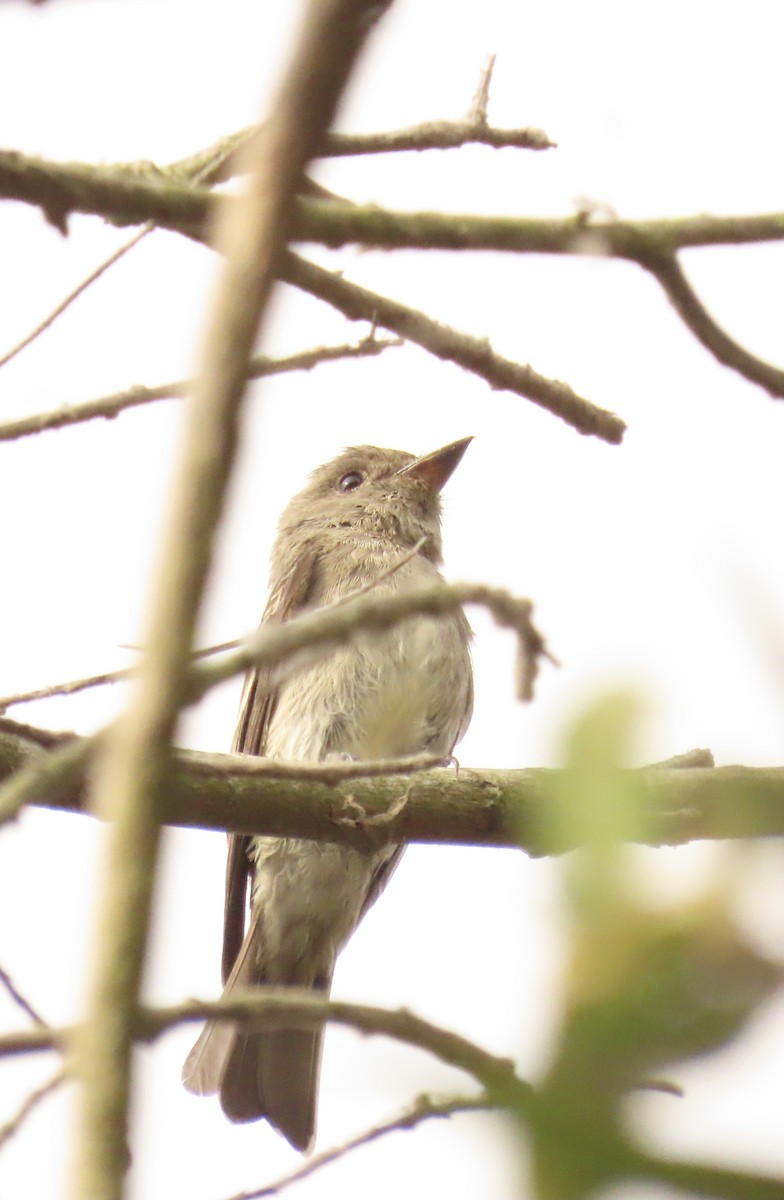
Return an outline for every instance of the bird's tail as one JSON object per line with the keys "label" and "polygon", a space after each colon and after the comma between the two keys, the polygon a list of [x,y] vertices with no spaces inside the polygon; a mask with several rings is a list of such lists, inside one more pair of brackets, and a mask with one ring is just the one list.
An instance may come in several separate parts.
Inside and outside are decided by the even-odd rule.
{"label": "bird's tail", "polygon": [[[242,1032],[228,1022],[208,1022],[184,1063],[182,1077],[185,1088],[195,1095],[219,1094],[222,1109],[231,1121],[244,1122],[266,1118],[296,1149],[305,1152],[311,1144],[315,1133],[316,1107],[324,1028],[313,1030],[278,1029],[268,1032]],[[269,982],[264,975],[260,950],[261,928],[255,912],[223,994],[224,999],[237,991]],[[288,980],[290,986],[308,986],[328,993],[332,980],[328,980]]]}

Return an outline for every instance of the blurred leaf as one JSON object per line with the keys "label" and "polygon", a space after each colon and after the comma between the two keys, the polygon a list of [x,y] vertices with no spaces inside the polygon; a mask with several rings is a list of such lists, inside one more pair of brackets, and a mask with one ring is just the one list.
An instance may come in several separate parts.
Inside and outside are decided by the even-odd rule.
{"label": "blurred leaf", "polygon": [[549,1071],[537,1092],[531,1128],[537,1192],[539,1200],[577,1200],[624,1178],[640,1178],[640,1162],[651,1163],[651,1178],[657,1178],[656,1160],[644,1158],[629,1140],[623,1124],[623,1100],[628,1091],[668,1064],[717,1050],[736,1037],[755,1010],[782,982],[782,968],[765,959],[746,941],[727,916],[733,901],[732,884],[723,876],[705,898],[678,909],[641,904],[626,842],[640,833],[647,822],[644,785],[634,773],[624,773],[634,745],[639,703],[631,697],[614,695],[602,701],[576,723],[566,743],[567,770],[560,779],[551,816],[566,837],[578,838],[584,846],[564,862],[565,895],[571,944],[564,988],[562,1024]]}

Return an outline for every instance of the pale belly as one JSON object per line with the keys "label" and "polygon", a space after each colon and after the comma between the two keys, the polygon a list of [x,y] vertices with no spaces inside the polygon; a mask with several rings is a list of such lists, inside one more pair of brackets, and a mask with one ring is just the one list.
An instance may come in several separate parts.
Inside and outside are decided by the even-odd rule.
{"label": "pale belly", "polygon": [[[470,670],[469,653],[457,622],[417,618],[381,636],[365,639],[298,674],[283,684],[267,739],[266,752],[270,757],[315,761],[336,754],[358,759],[396,757],[424,752],[448,755],[462,731],[470,703]],[[337,954],[360,921],[373,878],[392,870],[401,852],[397,846],[367,853],[346,846],[288,839],[255,838],[253,847],[256,869],[252,901],[264,911],[264,958],[269,982],[310,984],[330,977]]]}

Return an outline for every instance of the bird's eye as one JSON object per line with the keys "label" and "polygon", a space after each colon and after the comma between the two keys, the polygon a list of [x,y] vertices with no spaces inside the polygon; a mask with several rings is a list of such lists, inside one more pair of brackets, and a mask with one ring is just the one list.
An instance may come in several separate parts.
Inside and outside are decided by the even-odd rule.
{"label": "bird's eye", "polygon": [[351,471],[343,476],[340,480],[338,486],[340,491],[345,493],[353,491],[361,485],[364,481],[364,476],[361,472],[355,471]]}

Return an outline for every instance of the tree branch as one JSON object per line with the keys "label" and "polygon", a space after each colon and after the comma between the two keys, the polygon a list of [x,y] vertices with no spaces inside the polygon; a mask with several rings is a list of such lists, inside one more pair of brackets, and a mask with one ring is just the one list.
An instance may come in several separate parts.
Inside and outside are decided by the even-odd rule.
{"label": "tree branch", "polygon": [[340,1145],[314,1155],[292,1171],[271,1183],[252,1190],[236,1194],[229,1200],[257,1200],[278,1195],[291,1185],[308,1177],[325,1166],[329,1165],[357,1149],[370,1144],[392,1133],[411,1130],[427,1120],[449,1118],[454,1115],[467,1112],[487,1111],[496,1107],[487,1096],[465,1097],[437,1101],[426,1095],[422,1095],[398,1115],[357,1135]]}
{"label": "tree branch", "polygon": [[[510,1110],[545,1138],[570,1138],[590,1160],[601,1164],[600,1180],[607,1182],[630,1179],[663,1183],[684,1192],[730,1200],[782,1200],[782,1182],[774,1177],[693,1162],[659,1158],[641,1151],[611,1131],[605,1133],[590,1122],[580,1122],[580,1112],[556,1113],[514,1069],[512,1061],[490,1054],[474,1043],[404,1010],[389,1010],[331,1000],[294,989],[259,989],[231,999],[212,1002],[190,1001],[166,1008],[145,1009],[136,1014],[135,1038],[150,1041],[181,1022],[209,1019],[231,1020],[265,1028],[295,1025],[306,1029],[328,1021],[353,1027],[367,1034],[381,1034],[423,1049],[450,1065],[467,1073],[481,1083],[492,1105]],[[0,1056],[59,1049],[73,1042],[74,1030],[58,1029],[0,1035]]]}
{"label": "tree branch", "polygon": [[82,294],[110,268],[121,259],[156,227],[149,222],[110,255],[60,301],[52,311],[18,342],[0,357],[0,367],[4,366],[40,337],[71,305]]}
{"label": "tree branch", "polygon": [[[530,699],[540,657],[549,655],[543,639],[531,621],[531,601],[516,599],[504,590],[473,584],[442,584],[432,588],[408,591],[380,597],[372,593],[351,596],[325,608],[303,614],[282,625],[263,624],[248,640],[215,662],[191,663],[180,700],[183,705],[197,702],[211,687],[257,664],[276,668],[287,661],[298,651],[309,650],[311,662],[317,646],[321,655],[334,646],[349,644],[367,630],[385,630],[404,620],[420,614],[438,616],[470,602],[485,605],[499,624],[514,629],[518,636],[517,659],[517,680],[519,696]],[[14,818],[26,802],[35,799],[42,801],[66,790],[84,768],[87,758],[114,727],[83,741],[61,745],[44,759],[32,753],[30,745],[20,749],[14,764],[14,774],[0,788],[0,824]]]}
{"label": "tree branch", "polygon": [[[332,132],[327,135],[318,154],[319,158],[368,156],[377,154],[455,149],[468,145],[483,145],[494,149],[513,148],[539,151],[557,147],[545,132],[533,127],[499,128],[488,125],[486,115],[473,108],[467,117],[456,121],[438,120],[419,123],[400,130],[365,134]],[[254,125],[222,138],[213,145],[175,162],[164,170],[190,179],[196,176],[209,183],[221,182],[236,175],[242,169],[236,151],[251,139],[263,135],[264,125]],[[128,164],[118,169],[132,169],[135,164]]]}
{"label": "tree branch", "polygon": [[[521,848],[534,857],[561,853],[578,845],[574,837],[553,828],[550,819],[563,772],[542,768],[503,770],[459,767],[397,775],[376,776],[379,764],[346,764],[351,778],[341,780],[338,765],[281,763],[253,757],[178,751],[174,760],[171,780],[159,814],[163,824],[260,835],[299,837],[356,845],[413,842]],[[662,764],[620,773],[637,795],[642,784],[645,794],[645,827],[638,839],[652,846],[685,844],[694,840],[784,836],[784,767],[754,768],[735,766],[712,768],[701,751]],[[12,775],[21,761],[49,762],[53,734],[6,720],[0,721],[0,781]],[[44,784],[31,803],[65,811],[88,813],[84,784],[92,742],[73,738],[64,746],[78,752],[78,769],[46,791]]]}
{"label": "tree branch", "polygon": [[[188,396],[194,388],[194,380],[181,380],[150,387],[138,386],[91,401],[22,418],[0,424],[0,442],[18,439],[48,430],[85,422],[98,418],[112,419],[125,410],[158,401]],[[271,375],[300,370],[310,370],[323,363],[345,359],[377,356],[387,349],[403,345],[400,339],[377,339],[372,335],[354,344],[323,346],[278,359],[261,356],[251,359],[247,369],[247,379],[252,380]]]}
{"label": "tree branch", "polygon": [[[670,256],[682,249],[708,246],[754,244],[784,240],[784,213],[731,216],[699,216],[630,221],[594,217],[583,210],[568,218],[540,218],[394,211],[344,201],[307,199],[299,196],[295,224],[295,237],[330,245],[359,244],[390,248],[510,251],[515,253],[596,254],[639,261],[646,255]],[[211,208],[234,207],[238,200],[214,195],[208,186],[187,183],[163,169],[151,167],[146,172],[78,163],[59,163],[9,151],[0,151],[0,197],[40,206],[45,214],[60,215],[60,226],[72,211],[101,216],[120,224],[137,224],[149,220],[172,231],[200,237]]]}
{"label": "tree branch", "polygon": [[[624,259],[645,268],[656,278],[691,331],[723,363],[777,397],[784,397],[784,371],[746,352],[713,321],[685,279],[675,259],[676,251],[690,247],[778,241],[784,238],[784,214],[732,217],[706,216],[631,222],[593,218],[583,211],[566,220],[393,212],[343,201],[299,198],[293,236],[335,247],[350,244],[387,248],[507,251],[515,253],[588,254]],[[68,213],[76,211],[102,215],[121,225],[148,221],[201,240],[209,208],[236,204],[228,198],[214,199],[207,188],[184,184],[178,177],[155,171],[138,175],[124,169],[88,167],[82,164],[56,164],[6,151],[0,153],[0,195],[40,206],[49,220],[65,231]],[[493,386],[510,387],[535,400],[568,419],[559,408],[569,407],[569,395],[549,403],[541,379],[531,369],[504,362],[502,374],[509,380],[513,366],[518,376],[510,381],[488,379]],[[586,403],[566,389],[578,412]],[[620,440],[621,422],[616,421],[615,440]],[[476,345],[488,353],[487,345],[473,338]],[[555,390],[566,386],[545,380]],[[385,327],[398,328],[390,320]]]}
{"label": "tree branch", "polygon": [[533,696],[533,687],[542,657],[555,662],[532,619],[533,606],[530,600],[515,597],[506,590],[482,584],[462,583],[440,583],[431,587],[407,589],[392,595],[376,595],[373,591],[356,593],[322,608],[306,612],[280,625],[263,624],[241,644],[220,658],[194,664],[187,700],[192,704],[217,684],[254,666],[274,667],[291,663],[297,651],[318,649],[322,655],[339,646],[350,644],[367,631],[383,632],[414,616],[442,616],[466,604],[478,604],[489,610],[497,624],[517,634],[516,684],[518,698],[529,702]]}
{"label": "tree branch", "polygon": [[83,1084],[79,1098],[73,1196],[121,1200],[128,1161],[126,1135],[130,1091],[131,1021],[137,1005],[151,911],[159,837],[159,804],[167,789],[171,741],[185,696],[193,636],[239,437],[239,419],[248,361],[275,279],[275,267],[290,228],[293,198],[305,167],[329,125],[344,86],[372,23],[385,7],[369,0],[318,0],[308,5],[302,30],[262,143],[249,158],[251,169],[244,196],[220,213],[214,241],[226,258],[203,348],[201,369],[194,392],[149,615],[145,649],[128,714],[109,731],[106,754],[96,775],[95,796],[114,822],[106,858],[87,1022],[74,1040],[74,1071]]}
{"label": "tree branch", "polygon": [[67,1076],[64,1071],[59,1070],[42,1085],[30,1093],[25,1099],[14,1114],[0,1128],[0,1151],[15,1134],[28,1117],[40,1104],[43,1100],[54,1092],[64,1083]]}
{"label": "tree branch", "polygon": [[701,344],[722,364],[735,370],[744,377],[760,385],[774,398],[784,397],[784,371],[749,352],[723,330],[707,310],[693,289],[675,256],[652,256],[635,260],[652,274],[662,287],[679,316]]}
{"label": "tree branch", "polygon": [[6,991],[12,1000],[36,1025],[45,1026],[47,1023],[44,1019],[22,994],[17,988],[8,972],[0,966],[0,983]]}
{"label": "tree branch", "polygon": [[512,1061],[491,1054],[467,1039],[432,1023],[405,1009],[387,1009],[329,999],[305,989],[285,988],[281,989],[265,988],[233,994],[230,1000],[223,999],[213,1002],[189,1001],[166,1008],[146,1008],[141,1015],[140,1026],[142,1035],[152,1040],[173,1026],[185,1022],[208,1019],[230,1020],[265,1029],[287,1027],[312,1028],[327,1022],[353,1027],[366,1034],[382,1034],[429,1052],[442,1061],[470,1074],[498,1101],[500,1097],[524,1104],[531,1094],[531,1085],[516,1076]]}
{"label": "tree branch", "polygon": [[371,291],[288,251],[282,259],[281,276],[285,281],[327,302],[352,320],[369,320],[420,346],[443,360],[450,361],[483,379],[494,389],[511,391],[533,401],[571,425],[581,433],[596,436],[615,445],[621,442],[626,426],[620,418],[578,395],[565,383],[542,376],[531,367],[507,359],[495,353],[487,340],[459,332],[406,305]]}

